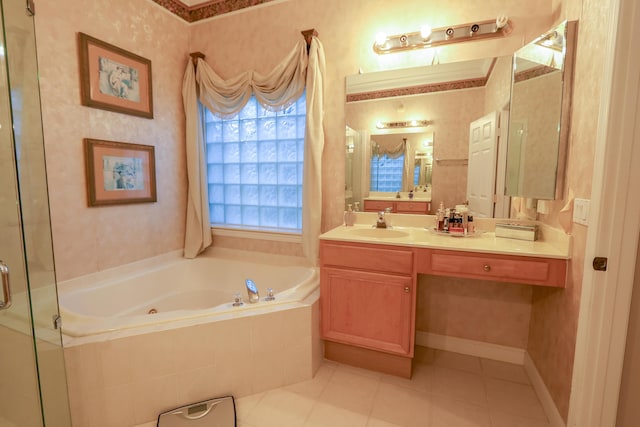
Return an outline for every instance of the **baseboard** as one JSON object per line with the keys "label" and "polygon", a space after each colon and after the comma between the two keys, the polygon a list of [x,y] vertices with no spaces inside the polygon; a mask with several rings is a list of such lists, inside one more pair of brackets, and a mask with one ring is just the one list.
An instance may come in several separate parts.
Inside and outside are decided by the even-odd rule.
{"label": "baseboard", "polygon": [[523,349],[460,338],[447,336],[420,331],[416,331],[416,344],[422,346],[442,350],[455,352],[489,359],[511,363],[520,365],[524,364],[526,351]]}
{"label": "baseboard", "polygon": [[551,427],[566,427],[566,424],[559,412],[542,378],[529,354],[525,352],[524,364],[524,368],[539,399],[549,420]]}

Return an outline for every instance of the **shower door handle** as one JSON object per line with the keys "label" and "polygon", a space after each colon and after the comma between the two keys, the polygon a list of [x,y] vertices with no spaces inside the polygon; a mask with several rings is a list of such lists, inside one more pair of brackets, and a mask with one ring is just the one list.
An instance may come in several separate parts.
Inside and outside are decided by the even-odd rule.
{"label": "shower door handle", "polygon": [[11,300],[11,291],[9,277],[9,268],[4,262],[0,260],[0,272],[2,284],[3,301],[0,301],[0,310],[8,309],[11,305],[12,301]]}

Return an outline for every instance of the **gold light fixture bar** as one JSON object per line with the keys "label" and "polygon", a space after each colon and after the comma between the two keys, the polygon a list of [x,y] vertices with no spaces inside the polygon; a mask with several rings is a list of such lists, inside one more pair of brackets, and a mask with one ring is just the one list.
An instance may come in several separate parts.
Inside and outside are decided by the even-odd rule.
{"label": "gold light fixture bar", "polygon": [[411,120],[409,121],[383,122],[379,122],[375,125],[377,129],[393,129],[406,128],[421,127],[425,127],[432,123],[428,120]]}
{"label": "gold light fixture bar", "polygon": [[385,54],[417,49],[428,48],[460,42],[484,39],[507,36],[512,30],[512,22],[506,17],[499,17],[495,20],[488,20],[467,24],[431,29],[427,26],[423,27],[420,31],[390,36],[379,34],[376,39],[373,45],[373,50],[378,54]]}

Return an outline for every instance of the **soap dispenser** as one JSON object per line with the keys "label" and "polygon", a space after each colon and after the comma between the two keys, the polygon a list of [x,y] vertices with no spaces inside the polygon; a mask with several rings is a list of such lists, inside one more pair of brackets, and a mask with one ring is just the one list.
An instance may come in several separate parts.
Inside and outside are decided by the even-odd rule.
{"label": "soap dispenser", "polygon": [[354,224],[354,213],[352,209],[352,204],[348,204],[348,209],[344,213],[344,225],[347,226],[353,226]]}

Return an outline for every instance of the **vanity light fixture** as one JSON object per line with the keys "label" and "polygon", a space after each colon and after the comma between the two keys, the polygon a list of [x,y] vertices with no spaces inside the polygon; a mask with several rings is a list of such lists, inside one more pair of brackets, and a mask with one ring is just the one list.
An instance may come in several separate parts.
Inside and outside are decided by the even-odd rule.
{"label": "vanity light fixture", "polygon": [[477,40],[505,36],[509,34],[512,30],[512,23],[507,17],[501,16],[494,20],[489,20],[472,23],[432,29],[427,25],[423,26],[420,31],[390,36],[386,36],[383,32],[377,35],[372,49],[378,54],[384,54],[417,49],[427,48],[465,41]]}
{"label": "vanity light fixture", "polygon": [[379,122],[375,125],[377,129],[394,129],[405,128],[426,127],[432,122],[428,120],[411,120],[409,121],[383,122]]}

